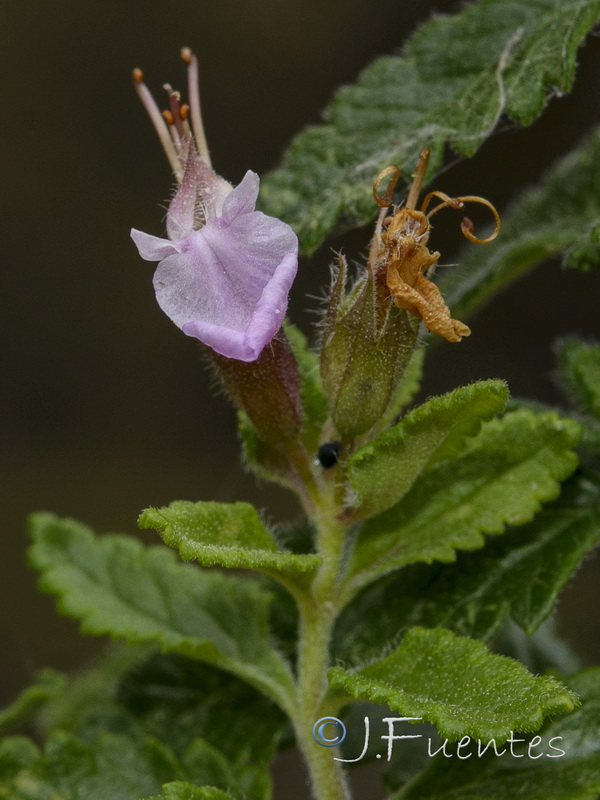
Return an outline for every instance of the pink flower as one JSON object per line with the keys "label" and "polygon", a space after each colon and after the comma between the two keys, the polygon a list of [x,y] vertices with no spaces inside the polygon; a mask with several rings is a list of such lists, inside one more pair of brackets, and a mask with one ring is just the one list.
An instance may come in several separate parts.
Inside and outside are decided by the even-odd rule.
{"label": "pink flower", "polygon": [[279,329],[285,316],[289,291],[297,270],[298,239],[288,224],[255,210],[260,178],[249,170],[235,189],[212,170],[200,114],[197,61],[188,49],[184,49],[181,56],[188,64],[190,107],[180,105],[179,96],[169,88],[171,110],[161,114],[145,85],[140,70],[134,72],[136,87],[153,121],[179,184],[167,211],[167,239],[132,230],[131,235],[143,259],[160,262],[154,276],[154,286],[158,303],[167,316],[187,335],[197,338],[225,357],[254,362]]}

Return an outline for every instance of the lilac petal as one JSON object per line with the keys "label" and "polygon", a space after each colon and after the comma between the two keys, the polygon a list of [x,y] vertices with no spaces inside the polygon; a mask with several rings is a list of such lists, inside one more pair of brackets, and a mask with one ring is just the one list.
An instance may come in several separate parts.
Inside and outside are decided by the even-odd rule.
{"label": "lilac petal", "polygon": [[199,156],[194,146],[189,144],[182,181],[170,203],[167,215],[167,232],[170,239],[177,240],[191,233],[198,227],[198,221],[202,224],[220,215],[225,200],[232,191],[232,187],[228,182],[216,175]]}
{"label": "lilac petal", "polygon": [[244,177],[238,186],[234,188],[225,201],[223,205],[222,216],[225,221],[230,224],[234,219],[242,214],[249,213],[254,211],[258,195],[260,180],[258,175],[251,171],[247,171]]}
{"label": "lilac petal", "polygon": [[281,326],[287,310],[289,290],[297,272],[297,252],[291,252],[286,255],[271,280],[265,287],[245,331],[236,330],[228,327],[197,320],[185,324],[181,327],[185,334],[199,339],[223,356],[243,361],[251,361],[256,360],[264,348],[273,338]]}
{"label": "lilac petal", "polygon": [[154,282],[158,303],[168,316],[188,335],[198,338],[224,356],[246,361],[255,360],[280,327],[287,307],[287,296],[297,270],[297,239],[290,227],[281,221],[258,212],[251,212],[235,217],[229,225],[223,226],[221,219],[216,219],[178,243],[181,252],[164,259],[156,270]]}
{"label": "lilac petal", "polygon": [[245,343],[249,351],[254,354],[253,359],[258,357],[263,348],[275,335],[281,326],[287,310],[289,292],[297,271],[297,248],[285,256],[272,278],[265,287],[253,315],[247,330]]}
{"label": "lilac petal", "polygon": [[237,330],[227,328],[207,322],[198,321],[185,324],[182,329],[185,334],[201,341],[206,344],[218,353],[227,357],[246,362],[256,360],[262,349],[257,352],[246,345],[244,333]]}
{"label": "lilac petal", "polygon": [[176,245],[171,241],[142,232],[132,228],[130,235],[137,247],[140,255],[144,259],[150,261],[159,261],[178,252]]}

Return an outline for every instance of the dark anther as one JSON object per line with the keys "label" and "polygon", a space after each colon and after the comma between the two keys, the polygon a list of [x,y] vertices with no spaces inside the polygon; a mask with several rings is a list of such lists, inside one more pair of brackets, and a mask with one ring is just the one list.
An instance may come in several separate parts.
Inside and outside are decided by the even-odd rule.
{"label": "dark anther", "polygon": [[341,441],[335,441],[333,442],[325,443],[319,447],[317,457],[321,466],[326,469],[332,467],[337,463],[341,449]]}

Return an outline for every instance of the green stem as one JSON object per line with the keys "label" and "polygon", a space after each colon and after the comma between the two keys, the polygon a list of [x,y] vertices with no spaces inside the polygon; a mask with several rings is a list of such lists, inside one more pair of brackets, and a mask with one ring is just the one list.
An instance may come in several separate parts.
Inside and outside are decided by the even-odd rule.
{"label": "green stem", "polygon": [[286,449],[286,453],[289,463],[297,475],[296,490],[301,503],[307,515],[312,518],[315,514],[315,509],[319,502],[319,488],[315,479],[306,450],[299,442],[289,445]]}
{"label": "green stem", "polygon": [[334,761],[334,749],[320,746],[312,736],[312,727],[317,720],[326,715],[324,703],[327,691],[327,672],[332,631],[339,609],[336,596],[346,529],[337,519],[338,509],[333,492],[320,496],[316,510],[317,540],[317,551],[323,560],[313,582],[311,595],[299,604],[300,620],[298,662],[298,701],[297,710],[293,720],[299,747],[302,751],[310,773],[315,800],[349,800],[350,796],[345,775],[339,762]]}
{"label": "green stem", "polygon": [[340,763],[334,760],[334,749],[318,745],[311,735],[313,720],[306,729],[300,730],[296,725],[296,735],[298,744],[303,754],[310,774],[313,794],[315,800],[350,800],[350,794],[345,774],[342,769]]}

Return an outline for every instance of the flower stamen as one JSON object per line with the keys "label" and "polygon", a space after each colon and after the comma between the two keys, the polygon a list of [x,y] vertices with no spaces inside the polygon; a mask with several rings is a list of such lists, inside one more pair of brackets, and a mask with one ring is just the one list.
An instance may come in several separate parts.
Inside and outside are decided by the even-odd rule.
{"label": "flower stamen", "polygon": [[175,177],[180,182],[183,175],[183,168],[174,144],[167,124],[161,112],[152,95],[144,82],[144,76],[141,69],[137,68],[133,70],[134,86],[151,120]]}
{"label": "flower stamen", "polygon": [[163,88],[166,90],[169,95],[169,101],[172,121],[171,124],[175,129],[180,140],[185,140],[185,132],[183,127],[181,111],[181,94],[173,89],[169,84],[165,84]]}
{"label": "flower stamen", "polygon": [[183,47],[180,52],[180,56],[188,68],[188,91],[190,106],[191,127],[193,132],[198,152],[200,156],[210,168],[212,166],[207,143],[201,114],[198,63],[197,59],[189,47]]}
{"label": "flower stamen", "polygon": [[178,183],[182,182],[190,142],[194,142],[199,156],[207,167],[212,168],[202,120],[200,104],[198,64],[197,59],[189,48],[183,48],[180,54],[188,69],[189,104],[181,104],[181,94],[168,84],[163,85],[169,96],[169,108],[161,112],[155,100],[145,84],[142,69],[136,68],[133,72],[134,85],[139,96],[150,117]]}
{"label": "flower stamen", "polygon": [[415,209],[418,198],[424,179],[431,151],[429,147],[425,147],[421,153],[414,173],[413,174],[413,180],[406,203],[406,209]]}

